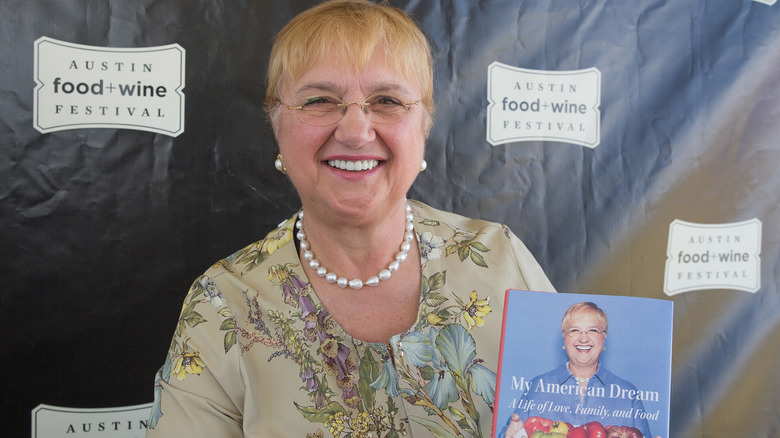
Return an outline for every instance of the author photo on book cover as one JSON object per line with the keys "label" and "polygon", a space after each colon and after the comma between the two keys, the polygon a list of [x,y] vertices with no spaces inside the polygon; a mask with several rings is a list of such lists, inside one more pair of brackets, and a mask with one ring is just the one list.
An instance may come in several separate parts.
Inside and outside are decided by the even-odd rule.
{"label": "author photo on book cover", "polygon": [[[640,414],[645,412],[642,400],[642,393],[630,382],[610,372],[600,362],[601,355],[606,349],[606,342],[609,328],[607,314],[594,302],[581,302],[569,306],[562,319],[561,333],[566,360],[557,367],[532,379],[528,385],[515,411],[507,421],[502,431],[496,436],[505,438],[526,437],[532,438],[539,424],[546,423],[543,428],[551,433],[562,432],[557,427],[566,429],[561,436],[571,435],[571,428],[582,428],[587,437],[592,435],[590,428],[605,428],[612,426],[625,432],[619,436],[636,437],[639,431],[642,437],[651,437],[647,420]],[[533,415],[536,409],[550,413],[549,418]],[[626,416],[619,418],[610,418],[610,413],[625,412]]]}

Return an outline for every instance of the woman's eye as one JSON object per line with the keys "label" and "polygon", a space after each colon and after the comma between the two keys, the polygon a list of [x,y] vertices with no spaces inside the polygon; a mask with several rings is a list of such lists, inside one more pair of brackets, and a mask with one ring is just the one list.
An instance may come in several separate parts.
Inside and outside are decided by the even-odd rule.
{"label": "woman's eye", "polygon": [[402,106],[402,102],[398,99],[391,96],[375,96],[369,100],[369,104],[376,105],[386,105],[391,106],[395,105]]}
{"label": "woman's eye", "polygon": [[309,106],[330,105],[339,103],[334,99],[329,97],[323,96],[316,96],[311,98],[310,98],[305,101],[302,106],[305,107]]}

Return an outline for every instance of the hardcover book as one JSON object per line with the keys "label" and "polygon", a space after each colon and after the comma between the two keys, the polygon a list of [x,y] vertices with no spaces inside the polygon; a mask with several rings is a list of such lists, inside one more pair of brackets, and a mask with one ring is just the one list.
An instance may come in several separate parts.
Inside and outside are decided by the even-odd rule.
{"label": "hardcover book", "polygon": [[665,300],[623,296],[535,292],[509,289],[506,293],[497,379],[492,438],[602,438],[612,436],[627,438],[668,438],[670,398],[673,302]]}

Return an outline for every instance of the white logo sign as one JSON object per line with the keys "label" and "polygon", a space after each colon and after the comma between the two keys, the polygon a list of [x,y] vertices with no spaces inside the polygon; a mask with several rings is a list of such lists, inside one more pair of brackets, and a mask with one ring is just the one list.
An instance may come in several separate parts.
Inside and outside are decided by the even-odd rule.
{"label": "white logo sign", "polygon": [[184,131],[185,50],[177,44],[165,46],[144,48],[110,48],[79,45],[43,37],[35,42],[34,64],[36,88],[34,102],[34,127],[43,133],[78,128],[122,128],[154,132],[176,137]]}
{"label": "white logo sign", "polygon": [[510,142],[527,141],[559,141],[595,148],[600,142],[600,89],[601,73],[595,68],[573,71],[542,71],[517,68],[494,61],[488,69],[487,141],[494,146]]}
{"label": "white logo sign", "polygon": [[755,293],[760,287],[761,223],[757,218],[742,222],[723,224],[698,224],[676,220],[671,223],[668,243],[664,291],[669,296],[694,290],[713,289],[735,289]]}
{"label": "white logo sign", "polygon": [[32,438],[50,438],[95,436],[117,438],[141,438],[145,436],[149,417],[152,407],[152,402],[148,404],[115,408],[83,409],[52,406],[41,404],[32,411]]}

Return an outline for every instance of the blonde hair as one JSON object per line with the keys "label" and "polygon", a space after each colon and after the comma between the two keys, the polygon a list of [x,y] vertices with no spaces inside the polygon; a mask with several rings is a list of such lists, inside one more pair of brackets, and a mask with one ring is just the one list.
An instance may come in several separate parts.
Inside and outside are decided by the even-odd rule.
{"label": "blonde hair", "polygon": [[382,48],[391,67],[408,80],[419,86],[422,92],[421,100],[431,118],[435,108],[433,100],[433,65],[428,41],[416,24],[401,10],[384,4],[375,4],[365,0],[331,0],[311,8],[294,17],[276,36],[269,59],[265,107],[275,127],[278,110],[280,86],[283,80],[295,81],[327,55],[334,54],[343,65],[358,69],[366,65],[376,49]]}
{"label": "blonde hair", "polygon": [[605,333],[608,331],[608,319],[606,313],[593,302],[582,302],[573,305],[566,311],[562,319],[561,328],[562,335],[565,335],[566,327],[573,318],[581,314],[593,314],[602,326]]}

